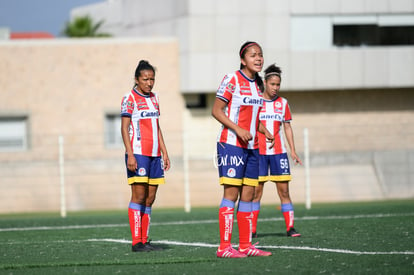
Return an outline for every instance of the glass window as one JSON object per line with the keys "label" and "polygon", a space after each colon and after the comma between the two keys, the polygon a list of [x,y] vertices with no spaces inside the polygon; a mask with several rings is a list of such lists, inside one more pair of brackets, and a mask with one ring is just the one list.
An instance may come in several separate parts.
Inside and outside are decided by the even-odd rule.
{"label": "glass window", "polygon": [[414,26],[381,26],[374,24],[352,24],[348,25],[333,25],[333,44],[337,46],[381,46],[404,45],[414,45]]}
{"label": "glass window", "polygon": [[0,151],[15,151],[26,150],[28,149],[27,124],[27,117],[23,116],[17,117],[0,117]]}
{"label": "glass window", "polygon": [[106,114],[105,119],[105,140],[106,146],[110,147],[114,147],[118,148],[123,146],[123,143],[121,133],[121,118],[119,114]]}

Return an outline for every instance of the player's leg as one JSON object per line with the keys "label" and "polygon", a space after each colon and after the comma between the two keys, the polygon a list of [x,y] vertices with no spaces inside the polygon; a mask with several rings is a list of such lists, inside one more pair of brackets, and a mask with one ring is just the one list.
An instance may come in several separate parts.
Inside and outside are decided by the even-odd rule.
{"label": "player's leg", "polygon": [[234,258],[247,257],[231,247],[231,240],[233,229],[235,207],[235,203],[238,199],[242,183],[242,178],[240,168],[230,164],[229,157],[240,155],[240,148],[226,144],[217,143],[217,153],[218,159],[217,159],[220,183],[223,187],[223,197],[220,204],[219,211],[219,224],[220,244],[216,253],[217,257],[224,258]]}
{"label": "player's leg", "polygon": [[293,225],[294,217],[293,206],[291,200],[289,190],[289,181],[291,180],[291,176],[288,156],[286,152],[281,154],[274,155],[270,160],[270,174],[269,179],[276,183],[277,190],[281,203],[281,209],[285,222],[288,234],[286,235],[291,236],[289,235],[301,236],[296,232],[291,232],[294,231]]}
{"label": "player's leg", "polygon": [[142,241],[144,244],[148,242],[148,240],[150,225],[151,218],[152,206],[154,202],[156,194],[158,187],[158,185],[148,185],[148,196],[146,200],[145,207],[145,209],[142,214]]}
{"label": "player's leg", "polygon": [[299,237],[300,235],[299,233],[295,231],[294,226],[294,209],[292,201],[290,197],[289,186],[289,182],[287,181],[283,181],[285,182],[276,182],[277,189],[279,197],[280,197],[281,205],[281,211],[283,215],[285,222],[287,234],[287,236],[294,237]]}
{"label": "player's leg", "polygon": [[237,217],[237,221],[239,233],[239,247],[243,249],[251,246],[252,222],[252,201],[254,193],[254,186],[243,185],[241,193],[240,200],[238,204]]}
{"label": "player's leg", "polygon": [[142,239],[142,217],[145,210],[146,199],[148,194],[148,176],[147,172],[149,167],[149,162],[147,157],[140,155],[134,155],[137,161],[138,166],[136,170],[134,171],[127,170],[128,182],[131,186],[131,199],[128,211],[129,222],[132,238],[132,251],[137,252],[148,251],[143,244]]}
{"label": "player's leg", "polygon": [[252,208],[252,202],[248,202],[249,196],[252,200],[254,193],[254,186],[243,185],[242,193],[238,208],[237,216],[237,220],[239,231],[239,252],[247,256],[269,256],[273,254],[270,252],[261,250],[256,248],[252,243],[252,215],[253,217]]}
{"label": "player's leg", "polygon": [[252,237],[255,238],[257,237],[257,225],[258,217],[260,213],[260,202],[263,194],[264,182],[259,182],[258,186],[256,186],[254,192],[254,196],[252,204]]}
{"label": "player's leg", "polygon": [[240,186],[224,185],[224,192],[222,200],[220,205],[219,212],[219,223],[220,241],[220,245],[216,253],[217,257],[224,258],[242,258],[246,256],[233,248],[231,244],[231,240],[233,228],[234,215],[235,207],[235,202],[239,195]]}
{"label": "player's leg", "polygon": [[145,209],[145,205],[146,183],[135,183],[131,185],[131,192],[132,194],[130,204],[129,202],[128,215],[129,221],[132,239],[132,251],[137,252],[144,251],[142,237],[142,215]]}
{"label": "player's leg", "polygon": [[238,209],[237,217],[237,221],[239,230],[239,252],[244,254],[248,256],[269,256],[273,253],[260,250],[254,247],[251,242],[252,240],[252,209],[255,187],[258,186],[259,168],[259,155],[258,150],[247,150],[247,157],[245,160],[246,166],[245,171]]}
{"label": "player's leg", "polygon": [[145,210],[142,216],[142,240],[145,246],[151,250],[161,250],[161,248],[153,245],[149,242],[150,229],[152,206],[154,204],[159,185],[165,183],[163,166],[161,157],[150,157],[149,172],[149,183],[146,190],[148,190],[145,205]]}
{"label": "player's leg", "polygon": [[228,185],[224,185],[223,196],[220,206],[219,211],[219,221],[220,241],[220,245],[219,250],[222,250],[226,248],[231,245],[231,240],[233,228],[234,215],[235,209],[235,202],[238,197],[240,187]]}
{"label": "player's leg", "polygon": [[268,156],[264,155],[259,155],[259,184],[255,188],[254,199],[253,197],[252,212],[253,215],[252,220],[252,237],[255,238],[257,237],[257,225],[258,217],[260,213],[260,209],[261,205],[260,202],[263,194],[264,184],[268,179],[269,171],[269,169]]}

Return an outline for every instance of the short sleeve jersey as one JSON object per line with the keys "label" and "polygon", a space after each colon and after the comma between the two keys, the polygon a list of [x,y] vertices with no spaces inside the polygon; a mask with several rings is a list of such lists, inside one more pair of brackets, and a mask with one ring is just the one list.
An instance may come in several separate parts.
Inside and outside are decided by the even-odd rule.
{"label": "short sleeve jersey", "polygon": [[131,119],[129,130],[131,144],[134,154],[149,156],[155,157],[156,156],[161,156],[159,144],[159,117],[160,115],[158,95],[152,92],[148,95],[143,95],[134,89],[122,98],[121,113],[121,117],[130,117]]}
{"label": "short sleeve jersey", "polygon": [[259,153],[263,155],[272,155],[277,154],[286,153],[286,148],[282,130],[282,126],[283,122],[288,122],[292,120],[292,118],[288,102],[285,98],[279,96],[272,100],[268,100],[264,99],[264,103],[259,115],[260,122],[266,127],[268,131],[274,135],[275,142],[274,147],[269,149],[269,145],[266,142],[266,138],[263,134],[259,133]]}
{"label": "short sleeve jersey", "polygon": [[246,144],[239,139],[234,131],[223,126],[219,134],[217,141],[244,148],[251,149],[258,149],[258,144],[257,129],[259,122],[258,115],[263,103],[263,99],[259,88],[256,83],[255,79],[250,79],[239,70],[235,73],[227,74],[223,79],[216,93],[216,97],[226,102],[227,104],[225,111],[226,116],[233,122],[242,128],[250,131],[253,138]]}

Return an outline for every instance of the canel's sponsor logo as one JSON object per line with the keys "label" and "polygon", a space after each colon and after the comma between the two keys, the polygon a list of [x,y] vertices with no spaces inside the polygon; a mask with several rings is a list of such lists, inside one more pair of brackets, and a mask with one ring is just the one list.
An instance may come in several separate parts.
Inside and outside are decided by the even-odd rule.
{"label": "canel's sponsor logo", "polygon": [[260,114],[259,117],[260,120],[271,120],[282,121],[283,119],[281,115],[279,114]]}
{"label": "canel's sponsor logo", "polygon": [[243,100],[243,104],[248,105],[261,105],[259,106],[263,105],[263,99],[259,98],[244,97]]}
{"label": "canel's sponsor logo", "polygon": [[159,112],[157,111],[144,111],[140,112],[140,117],[143,118],[158,118],[159,116]]}

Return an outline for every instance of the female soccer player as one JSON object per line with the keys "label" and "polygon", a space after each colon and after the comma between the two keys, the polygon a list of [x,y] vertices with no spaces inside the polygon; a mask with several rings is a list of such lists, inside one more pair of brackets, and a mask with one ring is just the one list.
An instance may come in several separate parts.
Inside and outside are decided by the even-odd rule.
{"label": "female soccer player", "polygon": [[[261,93],[263,82],[258,74],[262,69],[264,59],[261,47],[255,42],[246,42],[241,47],[239,54],[241,62],[240,69],[234,73],[227,74],[222,81],[218,89],[212,111],[212,116],[223,125],[217,141],[217,157],[220,183],[225,188],[219,211],[220,245],[216,253],[217,257],[226,258],[239,258],[249,256],[269,256],[273,253],[257,249],[251,242],[251,231],[252,203],[254,192],[254,188],[258,183],[258,146],[257,131],[263,132],[272,146],[273,136],[259,122],[259,112],[263,104]],[[235,209],[235,204],[240,195],[237,212],[237,220],[239,232],[239,250],[234,250],[231,245],[231,239]]]}
{"label": "female soccer player", "polygon": [[289,191],[289,182],[291,178],[289,163],[287,152],[281,129],[283,124],[285,134],[290,150],[291,157],[295,164],[303,164],[296,153],[292,128],[290,122],[292,118],[288,103],[286,99],[278,95],[281,83],[281,69],[275,65],[270,65],[265,71],[265,80],[264,105],[260,112],[260,122],[274,135],[275,141],[273,148],[268,148],[265,135],[259,134],[259,161],[260,165],[259,172],[259,184],[255,189],[255,193],[253,203],[253,226],[252,224],[253,237],[257,237],[256,229],[258,216],[260,211],[260,202],[263,192],[263,187],[265,182],[270,180],[276,183],[278,193],[281,203],[281,209],[286,223],[287,236],[294,237],[299,237],[300,235],[294,228],[294,210]]}
{"label": "female soccer player", "polygon": [[123,97],[121,109],[121,132],[126,152],[125,157],[127,172],[128,183],[131,187],[131,198],[128,211],[129,220],[132,237],[132,251],[139,252],[155,250],[161,249],[152,245],[148,240],[150,222],[151,208],[155,200],[157,190],[159,184],[164,184],[164,170],[167,171],[170,167],[170,162],[159,123],[160,110],[158,97],[156,93],[152,92],[155,80],[155,68],[145,60],[141,60],[138,65],[135,71],[135,84],[131,92],[127,94]]}

